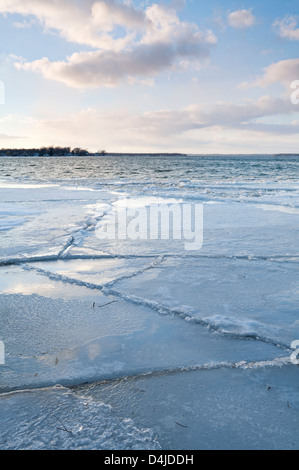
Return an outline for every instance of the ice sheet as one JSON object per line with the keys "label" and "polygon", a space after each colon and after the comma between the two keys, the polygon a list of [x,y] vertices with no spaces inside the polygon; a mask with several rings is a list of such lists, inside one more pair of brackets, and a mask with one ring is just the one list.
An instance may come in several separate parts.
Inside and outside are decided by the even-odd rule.
{"label": "ice sheet", "polygon": [[[114,255],[151,255],[160,254],[181,256],[196,255],[201,256],[258,258],[265,259],[271,258],[294,257],[298,259],[298,246],[294,241],[299,239],[299,209],[283,207],[278,205],[244,204],[234,201],[230,202],[204,201],[195,197],[192,201],[178,193],[176,200],[178,205],[182,201],[186,204],[203,205],[204,217],[203,233],[204,241],[202,248],[194,252],[186,251],[185,246],[186,241],[183,233],[180,241],[172,238],[171,233],[168,240],[134,240],[129,237],[125,240],[98,240],[93,232],[86,235],[82,246],[94,253],[98,250],[102,250]],[[141,198],[131,196],[127,201],[129,207],[136,205],[136,218],[142,207],[147,207],[151,204],[156,204],[157,198],[153,197]],[[114,222],[114,205],[99,222],[99,226],[106,224],[111,227]],[[120,214],[124,214],[125,210],[120,203],[124,200],[121,196],[117,207]],[[173,201],[165,193],[165,206],[169,205],[169,201]],[[76,250],[70,253],[76,254]]]}
{"label": "ice sheet", "polygon": [[80,244],[86,233],[94,228],[98,218],[101,218],[109,206],[112,196],[100,191],[92,191],[51,186],[37,185],[32,187],[0,188],[0,229],[1,233],[0,256],[0,263],[34,259],[56,259],[67,251],[70,246]]}
{"label": "ice sheet", "polygon": [[294,450],[299,448],[298,426],[299,410],[298,370],[296,367],[270,368],[265,367],[258,369],[224,369],[163,374],[118,381],[82,387],[78,389],[78,394],[111,404],[118,417],[131,417],[136,425],[142,427],[151,426],[162,448],[168,450],[192,450],[196,449],[207,450]]}
{"label": "ice sheet", "polygon": [[93,450],[159,450],[159,445],[150,429],[136,428],[133,421],[129,419],[124,420],[116,417],[112,409],[108,406],[88,398],[81,398],[65,388],[57,386],[50,389],[45,389],[0,395],[1,416],[0,427],[0,445],[2,450],[84,450],[88,449]]}
{"label": "ice sheet", "polygon": [[[161,309],[203,322],[219,331],[244,336],[254,336],[290,345],[294,338],[299,337],[298,302],[299,287],[297,274],[298,270],[296,263],[255,260],[229,259],[191,259],[178,260],[167,259],[153,270],[142,273],[138,278],[138,282],[128,279],[118,282],[110,292],[117,293],[125,298],[142,299],[148,304],[152,301]],[[148,296],[148,292],[155,292],[154,300]]]}
{"label": "ice sheet", "polygon": [[[227,337],[216,331],[212,332],[204,325],[195,325],[175,315],[158,315],[156,310],[145,305],[132,302],[110,295],[105,295],[99,290],[52,280],[31,271],[27,273],[21,267],[0,267],[1,275],[5,272],[7,281],[3,286],[0,298],[1,334],[6,347],[6,365],[1,367],[0,389],[7,390],[54,385],[57,382],[66,385],[130,376],[154,371],[186,368],[217,367],[225,364],[229,366],[244,361],[277,361],[289,362],[288,353],[283,349],[261,341]],[[19,290],[18,294],[12,291]]]}
{"label": "ice sheet", "polygon": [[77,260],[50,262],[46,264],[36,263],[24,268],[49,278],[64,282],[69,285],[85,286],[134,304],[148,307],[162,314],[173,315],[228,335],[246,338],[254,338],[287,348],[299,335],[298,310],[298,295],[299,289],[297,273],[297,264],[289,261],[244,259],[202,258],[191,257],[185,258],[160,257],[156,258],[125,259]]}

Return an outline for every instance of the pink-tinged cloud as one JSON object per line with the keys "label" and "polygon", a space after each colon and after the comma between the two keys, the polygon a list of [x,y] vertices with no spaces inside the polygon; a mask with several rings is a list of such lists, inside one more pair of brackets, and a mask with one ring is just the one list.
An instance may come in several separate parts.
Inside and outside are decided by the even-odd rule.
{"label": "pink-tinged cloud", "polygon": [[178,150],[196,152],[196,143],[201,144],[204,139],[211,139],[209,144],[211,149],[222,143],[226,143],[228,147],[219,149],[223,152],[228,149],[230,141],[233,140],[241,149],[243,145],[249,148],[253,144],[259,145],[267,141],[272,147],[274,141],[280,144],[287,143],[295,149],[295,144],[299,144],[298,125],[295,120],[292,124],[268,124],[266,118],[280,114],[287,116],[296,115],[297,108],[292,105],[289,99],[275,99],[268,96],[264,96],[256,101],[252,100],[237,104],[230,102],[219,103],[215,105],[205,106],[192,105],[179,110],[171,109],[159,110],[141,113],[133,113],[128,110],[110,111],[103,112],[99,110],[90,108],[67,116],[48,119],[26,119],[15,116],[13,119],[14,125],[18,124],[19,132],[28,137],[18,145],[50,145],[55,135],[55,145],[67,145],[71,141],[73,146],[86,146],[95,150],[101,147],[111,151],[133,151],[132,149],[148,151],[155,149]]}
{"label": "pink-tinged cloud", "polygon": [[272,64],[264,69],[264,74],[251,83],[243,83],[240,87],[245,89],[252,87],[258,87],[265,88],[275,83],[280,83],[284,85],[287,90],[289,90],[292,82],[299,77],[299,58],[297,59],[293,59],[283,60]]}

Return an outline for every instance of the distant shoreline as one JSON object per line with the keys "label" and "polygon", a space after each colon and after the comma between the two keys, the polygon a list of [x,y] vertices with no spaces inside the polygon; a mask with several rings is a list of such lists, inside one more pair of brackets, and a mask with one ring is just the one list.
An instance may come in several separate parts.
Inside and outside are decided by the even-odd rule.
{"label": "distant shoreline", "polygon": [[[18,155],[5,155],[0,153],[0,158],[35,158],[39,159],[46,158],[89,158],[89,157],[93,158],[112,157],[145,157],[143,158],[150,157],[188,157],[192,156],[191,154],[171,153],[117,153],[95,154],[90,153],[87,155],[71,155],[73,154],[65,155],[43,155],[43,156],[27,154],[25,155],[22,154]],[[203,156],[209,156],[207,155],[200,155]],[[194,155],[193,156],[197,156],[198,155]]]}
{"label": "distant shoreline", "polygon": [[68,158],[77,157],[81,158],[86,157],[150,157],[245,157],[286,157],[299,157],[299,153],[284,153],[274,154],[264,153],[256,154],[258,153],[247,154],[237,153],[231,154],[227,153],[225,154],[207,153],[199,154],[188,153],[190,154],[175,152],[171,153],[159,152],[154,153],[136,152],[127,153],[117,152],[99,152],[91,153],[93,152],[75,153],[63,153],[55,152],[52,154],[41,154],[37,151],[33,151],[24,149],[2,149],[0,152],[0,158],[61,158],[63,157]]}
{"label": "distant shoreline", "polygon": [[126,157],[131,156],[145,156],[143,157],[152,156],[188,156],[188,154],[177,152],[157,152],[153,153],[149,152],[136,152],[132,153],[126,152],[127,153],[119,152],[107,152],[103,150],[96,152],[91,152],[87,150],[79,148],[72,149],[69,147],[42,147],[44,148],[20,149],[0,149],[0,157],[35,157],[39,158],[48,157],[105,157],[122,156]]}

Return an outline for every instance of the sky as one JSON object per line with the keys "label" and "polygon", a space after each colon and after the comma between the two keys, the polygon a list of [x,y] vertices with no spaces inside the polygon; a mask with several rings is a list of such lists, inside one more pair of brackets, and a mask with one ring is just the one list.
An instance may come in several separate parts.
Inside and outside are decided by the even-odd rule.
{"label": "sky", "polygon": [[247,1],[219,0],[71,0],[0,0],[0,148],[28,148],[54,145],[86,148],[91,151],[105,150],[109,152],[179,152],[197,154],[299,153],[299,0],[251,0]]}

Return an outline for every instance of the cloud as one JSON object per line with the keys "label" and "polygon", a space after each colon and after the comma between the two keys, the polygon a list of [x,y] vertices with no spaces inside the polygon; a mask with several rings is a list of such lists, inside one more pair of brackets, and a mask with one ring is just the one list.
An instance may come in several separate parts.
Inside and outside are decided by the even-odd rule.
{"label": "cloud", "polygon": [[217,43],[217,39],[211,30],[201,31],[195,23],[181,21],[173,5],[182,6],[182,2],[166,4],[153,4],[142,9],[135,7],[132,3],[115,0],[79,0],[75,1],[65,0],[1,0],[0,13],[18,13],[25,16],[34,15],[47,29],[56,30],[61,36],[69,41],[90,46],[93,50],[75,53],[63,61],[53,62],[46,57],[32,62],[18,61],[16,64],[19,69],[41,73],[45,78],[58,81],[70,86],[78,88],[106,86],[114,86],[121,81],[134,77],[143,79],[150,78],[166,70],[171,70],[181,62],[187,63],[190,59],[195,62],[208,58],[211,47]]}
{"label": "cloud", "polygon": [[15,67],[28,71],[39,72],[47,79],[59,81],[69,86],[77,88],[92,88],[102,86],[114,86],[124,79],[130,80],[132,76],[134,77],[150,77],[173,67],[179,59],[187,58],[204,59],[208,57],[209,45],[204,42],[200,43],[189,38],[181,37],[176,43],[168,42],[140,43],[131,49],[119,51],[97,51],[76,53],[71,56],[65,61],[51,62],[47,57],[33,62],[17,62]]}
{"label": "cloud", "polygon": [[[276,99],[266,95],[255,101],[248,100],[241,104],[236,104],[229,102],[218,103],[210,106],[201,106],[193,105],[179,111],[166,111],[148,112],[138,118],[138,127],[146,129],[156,135],[176,135],[187,131],[204,129],[217,127],[224,129],[244,129],[253,127],[257,130],[262,128],[262,124],[257,124],[257,120],[279,115],[291,115],[296,113],[297,109],[292,104],[289,99],[281,98]],[[291,126],[288,132],[298,133],[298,128],[295,126]],[[271,127],[278,129],[285,129],[285,127],[277,125]]]}
{"label": "cloud", "polygon": [[2,141],[6,141],[10,140],[9,141],[18,139],[22,139],[25,137],[14,135],[9,135],[1,133],[0,134],[0,142]]}
{"label": "cloud", "polygon": [[33,20],[35,19],[31,19],[27,21],[25,20],[21,21],[17,21],[13,23],[13,26],[18,29],[26,29],[30,28],[37,23]]}
{"label": "cloud", "polygon": [[283,19],[279,21],[278,19],[273,25],[274,27],[278,29],[278,33],[280,37],[285,38],[290,40],[299,41],[299,34],[298,17],[294,16],[290,16],[288,15]]}
{"label": "cloud", "polygon": [[[10,117],[14,127],[18,125],[18,133],[28,136],[24,144],[30,146],[51,145],[67,145],[85,147],[95,150],[102,148],[111,151],[165,151],[196,151],[196,142],[199,146],[207,139],[212,151],[217,142],[225,142],[227,147],[219,148],[220,153],[228,150],[232,139],[238,145],[241,152],[242,146],[250,148],[256,143],[256,151],[259,144],[263,144],[263,139],[273,145],[274,140],[283,147],[282,143],[295,146],[294,142],[299,143],[298,125],[296,121],[297,108],[291,104],[289,99],[275,99],[268,96],[262,96],[258,101],[249,100],[239,104],[228,102],[202,106],[193,105],[180,109],[169,109],[140,113],[133,113],[126,109],[115,111],[106,111],[90,108],[67,116],[48,119],[25,119],[19,116]],[[294,116],[294,122],[289,124],[270,124],[277,115]],[[8,134],[10,129],[8,122],[6,128]],[[23,146],[23,142],[15,144]],[[278,136],[282,139],[279,143]]]}
{"label": "cloud", "polygon": [[252,14],[252,10],[248,10],[244,9],[242,10],[238,10],[233,12],[228,15],[228,23],[231,27],[239,29],[246,29],[255,25],[256,23],[256,19],[254,15]]}
{"label": "cloud", "polygon": [[296,115],[296,107],[291,105],[290,100],[274,99],[266,96],[257,101],[251,101],[236,105],[232,103],[220,103],[213,106],[191,106],[181,109],[158,110],[139,114],[133,114],[126,110],[104,113],[95,109],[90,109],[75,114],[69,118],[41,122],[36,130],[37,136],[45,133],[65,139],[68,135],[70,140],[79,139],[78,146],[92,146],[95,150],[99,147],[112,151],[168,151],[197,152],[201,149],[207,152],[217,151],[218,153],[229,152],[235,147],[237,152],[261,151],[267,143],[269,151],[285,151],[290,148],[298,148],[299,138],[297,125],[269,124],[267,118],[279,114],[289,116]]}
{"label": "cloud", "polygon": [[299,78],[299,59],[288,59],[274,63],[264,69],[264,74],[251,83],[244,83],[240,86],[243,88],[246,88],[258,86],[258,87],[265,88],[275,83],[281,83],[289,90],[292,82]]}
{"label": "cloud", "polygon": [[265,95],[255,101],[249,100],[242,104],[238,105],[231,103],[221,103],[215,106],[208,112],[205,120],[207,124],[235,126],[243,125],[260,118],[278,115],[278,114],[282,114],[286,115],[294,113],[296,110],[288,99],[280,98],[273,98],[267,95]]}
{"label": "cloud", "polygon": [[116,40],[108,33],[116,26],[132,27],[139,30],[145,27],[146,21],[144,12],[129,5],[115,0],[43,0],[1,0],[0,7],[0,13],[6,13],[19,14],[25,16],[35,17],[44,28],[46,32],[50,30],[55,31],[67,41],[96,48],[106,49],[117,48],[123,44],[126,34],[122,37],[122,41]]}

